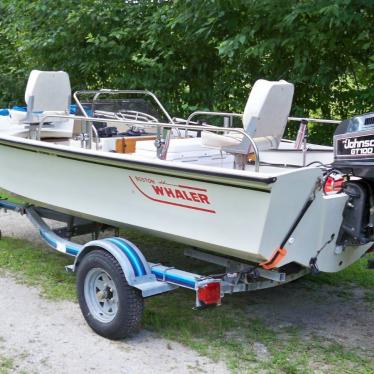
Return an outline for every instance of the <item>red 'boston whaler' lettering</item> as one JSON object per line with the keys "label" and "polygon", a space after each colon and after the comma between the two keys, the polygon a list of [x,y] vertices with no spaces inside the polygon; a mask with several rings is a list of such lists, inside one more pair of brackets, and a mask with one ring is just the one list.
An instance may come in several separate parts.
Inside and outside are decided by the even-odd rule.
{"label": "red 'boston whaler' lettering", "polygon": [[199,203],[208,204],[210,204],[209,200],[207,195],[203,193],[198,193],[176,188],[170,187],[163,187],[155,185],[151,185],[154,191],[157,195],[177,199],[191,201]]}
{"label": "red 'boston whaler' lettering", "polygon": [[171,206],[203,212],[207,213],[216,214],[216,210],[212,209],[210,198],[206,189],[201,187],[182,185],[175,185],[149,178],[139,177],[134,177],[128,176],[136,189],[146,198],[154,202]]}

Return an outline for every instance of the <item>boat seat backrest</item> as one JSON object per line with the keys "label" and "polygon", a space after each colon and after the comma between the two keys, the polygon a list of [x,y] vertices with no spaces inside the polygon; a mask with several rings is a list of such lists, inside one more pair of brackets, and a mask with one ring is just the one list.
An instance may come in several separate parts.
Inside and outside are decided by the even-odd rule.
{"label": "boat seat backrest", "polygon": [[66,72],[60,71],[45,71],[33,70],[30,74],[25,93],[25,101],[27,105],[27,113],[38,112],[43,112],[47,111],[54,112],[64,112],[68,114],[71,100],[71,89],[69,76]]}
{"label": "boat seat backrest", "polygon": [[[283,135],[291,107],[294,90],[294,85],[283,80],[277,81],[269,81],[261,79],[256,81],[251,91],[246,104],[243,115],[243,128],[246,133],[253,138],[259,150],[277,148]],[[250,144],[248,139],[237,133],[231,132],[222,135],[206,132],[201,134],[203,145],[218,148],[227,152],[235,154],[247,154],[250,150]]]}
{"label": "boat seat backrest", "polygon": [[261,79],[256,81],[252,89],[246,104],[243,115],[243,127],[245,132],[253,138],[273,137],[279,143],[283,135],[290,111],[292,103],[294,89],[294,85],[283,80],[277,81],[269,81]]}

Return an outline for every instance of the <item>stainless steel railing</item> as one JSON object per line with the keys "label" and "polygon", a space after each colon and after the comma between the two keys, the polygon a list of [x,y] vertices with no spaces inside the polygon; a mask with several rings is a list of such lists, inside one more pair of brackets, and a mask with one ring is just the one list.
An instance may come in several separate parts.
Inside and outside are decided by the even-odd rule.
{"label": "stainless steel railing", "polygon": [[303,117],[288,117],[288,120],[291,121],[297,121],[301,122],[302,120],[304,121],[316,123],[327,124],[338,124],[342,122],[339,120],[318,119]]}
{"label": "stainless steel railing", "polygon": [[220,112],[199,111],[194,111],[196,112],[191,113],[189,117],[187,119],[187,124],[189,124],[191,122],[194,117],[202,115],[215,116],[232,118],[233,117],[240,117],[240,118],[244,115],[239,113]]}
{"label": "stainless steel railing", "polygon": [[[227,117],[231,118],[243,116],[239,113],[215,112],[199,111],[193,112],[187,119],[185,123],[175,123],[154,94],[148,91],[132,90],[102,90],[98,91],[79,91],[74,94],[77,104],[80,108],[84,116],[77,116],[52,114],[43,117],[37,128],[37,139],[40,139],[40,135],[41,129],[48,119],[57,118],[62,119],[79,120],[83,121],[81,127],[85,123],[89,125],[88,139],[84,139],[84,134],[82,134],[81,145],[85,148],[91,148],[93,140],[94,141],[96,150],[100,150],[100,139],[97,130],[92,122],[99,122],[115,124],[115,123],[146,128],[157,128],[158,139],[156,141],[156,147],[164,146],[161,140],[161,129],[176,129],[180,135],[180,130],[185,130],[185,134],[187,135],[188,130],[197,131],[205,131],[225,133],[228,132],[234,132],[240,134],[245,138],[247,138],[252,147],[255,157],[255,171],[258,172],[260,164],[260,157],[257,145],[252,137],[246,133],[243,129],[231,127],[224,127],[208,125],[201,125],[191,124],[193,118],[200,115]],[[168,118],[171,123],[155,122],[146,122],[133,119],[118,119],[89,117],[80,102],[75,96],[80,93],[86,93],[98,95],[104,93],[146,93],[153,97]],[[320,119],[297,117],[288,117],[289,121],[304,121],[317,123],[338,124],[342,121],[334,120]]]}
{"label": "stainless steel railing", "polygon": [[41,129],[48,119],[56,118],[61,118],[75,120],[81,120],[90,123],[90,127],[95,136],[96,149],[100,150],[100,140],[96,129],[92,122],[109,122],[112,124],[119,123],[117,124],[135,125],[142,126],[145,128],[155,128],[170,129],[185,130],[200,131],[223,132],[235,132],[240,134],[247,138],[252,146],[255,157],[255,172],[259,171],[260,160],[259,153],[257,146],[253,139],[242,129],[236,128],[226,128],[215,126],[206,125],[206,126],[169,123],[155,122],[151,123],[147,122],[131,120],[117,120],[79,116],[57,115],[48,115],[43,117],[38,126],[38,139],[40,139],[40,135]]}

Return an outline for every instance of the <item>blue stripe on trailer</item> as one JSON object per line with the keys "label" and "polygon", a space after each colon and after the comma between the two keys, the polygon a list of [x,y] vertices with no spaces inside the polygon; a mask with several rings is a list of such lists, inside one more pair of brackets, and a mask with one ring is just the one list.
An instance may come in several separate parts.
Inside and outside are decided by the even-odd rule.
{"label": "blue stripe on trailer", "polygon": [[[41,236],[52,248],[57,249],[58,245],[58,244],[55,240],[51,238],[50,234],[40,229],[39,232]],[[70,245],[65,245],[65,253],[75,256],[81,251],[77,248]]]}
{"label": "blue stripe on trailer", "polygon": [[14,210],[20,206],[17,204],[2,200],[1,202],[0,200],[0,207],[7,209],[11,209]]}
{"label": "blue stripe on trailer", "polygon": [[129,245],[124,239],[120,238],[112,238],[115,240],[119,241],[124,245],[128,247],[130,249],[137,260],[137,262],[139,265],[141,269],[142,273],[142,275],[146,275],[147,273],[147,272],[144,266],[143,262],[139,256],[136,250]]}
{"label": "blue stripe on trailer", "polygon": [[114,244],[123,251],[129,260],[133,268],[135,275],[135,276],[139,276],[146,275],[146,273],[143,265],[139,257],[135,251],[125,242],[118,240],[118,238],[109,238],[105,240],[107,240],[112,243]]}
{"label": "blue stripe on trailer", "polygon": [[64,247],[66,248],[66,253],[70,254],[74,256],[76,256],[80,251],[80,250],[71,246],[66,245],[68,246]]}
{"label": "blue stripe on trailer", "polygon": [[39,232],[41,236],[52,248],[57,249],[57,244],[55,240],[54,242],[54,240],[50,238],[48,234],[42,230],[39,230]]}
{"label": "blue stripe on trailer", "polygon": [[193,280],[179,276],[178,275],[165,273],[159,270],[155,269],[151,269],[152,273],[156,276],[157,279],[162,280],[168,281],[190,288],[195,289],[196,282]]}

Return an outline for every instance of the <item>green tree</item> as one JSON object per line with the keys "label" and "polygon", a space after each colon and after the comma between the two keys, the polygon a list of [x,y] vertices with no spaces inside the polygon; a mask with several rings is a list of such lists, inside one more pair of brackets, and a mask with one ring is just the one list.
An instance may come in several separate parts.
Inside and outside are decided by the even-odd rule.
{"label": "green tree", "polygon": [[[301,116],[312,115],[326,117],[344,118],[356,113],[372,110],[374,99],[374,42],[372,26],[374,19],[374,0],[368,0],[276,0],[176,0],[172,1],[76,0],[3,0],[0,6],[0,44],[2,51],[0,58],[1,91],[0,102],[23,98],[20,87],[24,87],[28,72],[33,68],[66,70],[70,75],[74,89],[107,87],[120,88],[146,88],[156,93],[174,115],[184,116],[194,109],[229,110],[242,111],[250,89],[256,79],[285,79],[295,84],[295,95],[292,113]],[[313,141],[330,142],[332,128],[324,127],[318,137],[313,127],[312,131]]]}

